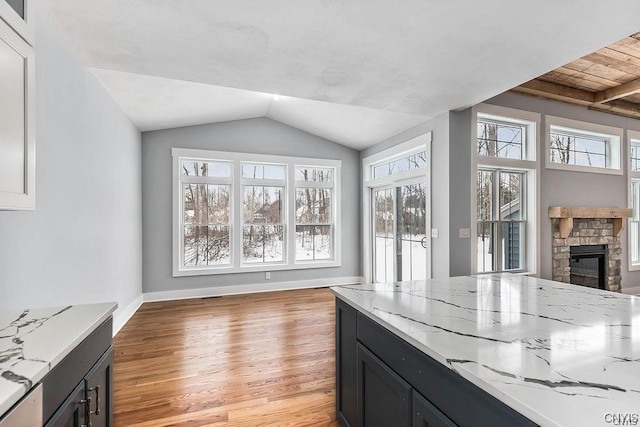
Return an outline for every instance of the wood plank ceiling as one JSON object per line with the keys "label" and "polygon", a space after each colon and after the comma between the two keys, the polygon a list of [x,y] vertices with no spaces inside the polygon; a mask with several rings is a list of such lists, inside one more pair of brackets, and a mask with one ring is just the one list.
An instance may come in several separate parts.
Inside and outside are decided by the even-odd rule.
{"label": "wood plank ceiling", "polygon": [[513,89],[512,91],[584,106],[592,109],[635,118],[640,118],[640,33],[636,33],[621,40],[525,83]]}

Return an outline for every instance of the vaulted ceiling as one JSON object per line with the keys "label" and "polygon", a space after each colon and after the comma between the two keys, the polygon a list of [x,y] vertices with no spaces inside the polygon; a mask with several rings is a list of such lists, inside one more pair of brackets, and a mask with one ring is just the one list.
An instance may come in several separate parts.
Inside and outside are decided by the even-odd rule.
{"label": "vaulted ceiling", "polygon": [[546,0],[524,2],[457,0],[408,0],[400,2],[388,0],[233,0],[38,0],[36,14],[57,26],[70,46],[142,131],[252,117],[266,116],[357,149],[365,148],[444,112],[474,105],[599,49],[639,30],[640,3],[634,0],[602,1],[561,2]]}

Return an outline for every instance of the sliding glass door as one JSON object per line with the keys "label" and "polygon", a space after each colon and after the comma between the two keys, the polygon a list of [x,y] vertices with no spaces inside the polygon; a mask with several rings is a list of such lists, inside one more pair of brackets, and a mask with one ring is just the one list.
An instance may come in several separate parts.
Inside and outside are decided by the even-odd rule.
{"label": "sliding glass door", "polygon": [[372,188],[373,238],[373,282],[389,282],[407,280],[427,279],[428,253],[427,249],[430,242],[427,235],[427,195],[425,182],[416,182],[394,184],[381,188]]}

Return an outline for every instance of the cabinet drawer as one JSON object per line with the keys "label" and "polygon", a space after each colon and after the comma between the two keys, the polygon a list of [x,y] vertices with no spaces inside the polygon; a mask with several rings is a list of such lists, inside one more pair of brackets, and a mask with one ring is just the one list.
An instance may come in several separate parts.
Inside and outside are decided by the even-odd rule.
{"label": "cabinet drawer", "polygon": [[86,338],[53,369],[43,380],[43,420],[47,421],[65,401],[83,379],[87,373],[100,359],[112,343],[112,317],[104,322]]}

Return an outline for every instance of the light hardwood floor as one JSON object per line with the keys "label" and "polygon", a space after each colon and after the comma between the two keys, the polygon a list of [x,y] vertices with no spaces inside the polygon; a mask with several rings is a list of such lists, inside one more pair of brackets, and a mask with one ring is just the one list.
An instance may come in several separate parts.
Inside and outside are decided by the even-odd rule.
{"label": "light hardwood floor", "polygon": [[114,419],[116,427],[171,426],[335,426],[335,385],[334,298],[328,289],[312,289],[215,298],[149,303],[144,304],[114,339]]}

